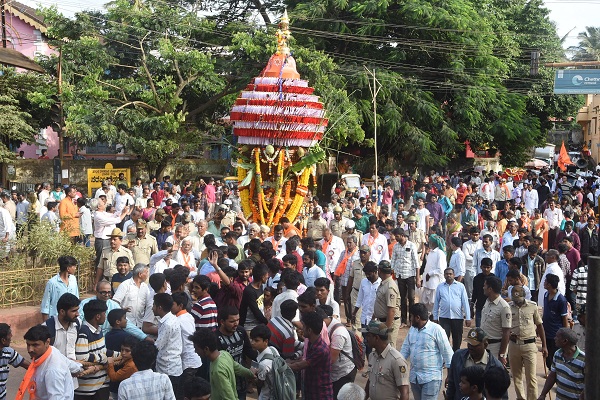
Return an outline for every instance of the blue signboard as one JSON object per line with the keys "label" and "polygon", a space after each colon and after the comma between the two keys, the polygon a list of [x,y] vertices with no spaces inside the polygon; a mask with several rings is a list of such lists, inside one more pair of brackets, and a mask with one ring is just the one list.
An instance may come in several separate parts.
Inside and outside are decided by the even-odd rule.
{"label": "blue signboard", "polygon": [[600,94],[600,69],[570,69],[568,70],[557,70],[555,74],[554,90],[554,94]]}

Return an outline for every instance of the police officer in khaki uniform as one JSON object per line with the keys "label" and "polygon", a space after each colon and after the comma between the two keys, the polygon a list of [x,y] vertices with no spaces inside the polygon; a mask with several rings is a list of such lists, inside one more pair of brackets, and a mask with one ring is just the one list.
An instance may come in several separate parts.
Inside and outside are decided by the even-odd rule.
{"label": "police officer in khaki uniform", "polygon": [[375,300],[373,318],[384,323],[391,330],[387,333],[391,344],[395,348],[401,322],[400,305],[400,299],[399,290],[396,282],[392,276],[392,268],[389,261],[383,260],[378,265],[379,276],[382,281],[377,291]]}
{"label": "police officer in khaki uniform", "polygon": [[341,237],[345,230],[345,226],[347,219],[342,217],[342,207],[336,205],[333,209],[334,218],[330,221],[329,226],[332,232],[332,234],[338,237]]}
{"label": "police officer in khaki uniform", "polygon": [[366,398],[373,400],[383,400],[392,399],[409,400],[409,376],[407,362],[397,349],[390,343],[391,337],[388,326],[386,324],[376,321],[371,321],[367,328],[361,329],[362,333],[367,345],[375,350],[370,353],[368,357],[368,380],[366,386]]}
{"label": "police officer in khaki uniform", "polygon": [[488,350],[506,366],[507,358],[508,345],[512,324],[512,312],[510,307],[506,301],[500,297],[502,284],[501,280],[495,276],[488,276],[485,280],[483,289],[487,299],[483,308],[480,327],[488,334]]}
{"label": "police officer in khaki uniform", "polygon": [[[352,308],[354,308],[358,298],[358,294],[362,280],[366,277],[363,270],[365,264],[369,261],[371,254],[370,247],[367,245],[363,245],[359,247],[359,260],[356,260],[352,263],[346,288],[351,291],[350,296]],[[356,330],[361,330],[361,318],[362,308],[360,308],[355,315],[356,320],[354,326]]]}
{"label": "police officer in khaki uniform", "polygon": [[[525,291],[523,287],[519,285],[515,285],[511,291],[512,302],[509,303],[511,311],[512,323],[510,335],[509,350],[509,357],[511,369],[513,377],[517,400],[538,399],[538,389],[536,371],[536,365],[538,349],[536,343],[536,334],[540,337],[542,344],[542,352],[544,357],[548,357],[548,351],[546,345],[546,338],[538,308],[537,303],[525,299]],[[525,380],[523,380],[523,369],[525,373]],[[525,381],[526,388],[522,387]]]}
{"label": "police officer in khaki uniform", "polygon": [[147,233],[147,224],[143,219],[139,219],[136,223],[136,234],[135,238],[129,239],[124,242],[125,246],[130,250],[133,256],[133,264],[143,263],[141,264],[149,265],[151,256],[158,252],[158,248],[156,239]]}
{"label": "police officer in khaki uniform", "polygon": [[97,266],[95,283],[95,287],[99,281],[103,279],[109,281],[114,274],[118,272],[116,266],[116,261],[120,256],[128,257],[132,263],[134,259],[131,251],[122,245],[123,232],[118,228],[114,228],[109,236],[110,246],[103,249],[101,254],[99,263]]}
{"label": "police officer in khaki uniform", "polygon": [[327,226],[327,222],[321,217],[322,209],[319,205],[313,208],[313,214],[311,218],[307,220],[307,224],[306,226],[307,232],[306,236],[311,238],[315,241],[321,240],[323,237],[323,231]]}

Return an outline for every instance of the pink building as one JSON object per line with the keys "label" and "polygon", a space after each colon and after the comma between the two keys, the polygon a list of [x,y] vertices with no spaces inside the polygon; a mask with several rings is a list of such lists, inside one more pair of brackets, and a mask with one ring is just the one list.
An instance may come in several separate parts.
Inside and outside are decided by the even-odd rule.
{"label": "pink building", "polygon": [[[43,21],[43,17],[36,13],[35,9],[18,2],[14,1],[6,3],[6,23],[7,45],[18,51],[28,57],[34,59],[39,55],[49,55],[55,52],[48,44],[46,34],[47,28]],[[34,144],[23,144],[17,151],[24,151],[25,158],[39,158],[42,149],[47,149],[49,158],[52,158],[58,155],[59,144],[58,135],[51,128],[41,129],[37,136]]]}

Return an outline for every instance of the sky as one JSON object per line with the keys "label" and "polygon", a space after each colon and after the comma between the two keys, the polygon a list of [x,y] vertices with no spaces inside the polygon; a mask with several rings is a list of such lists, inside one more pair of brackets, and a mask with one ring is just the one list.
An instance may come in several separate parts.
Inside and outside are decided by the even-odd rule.
{"label": "sky", "polygon": [[[563,37],[569,33],[565,43],[565,47],[578,44],[577,36],[580,32],[584,31],[586,26],[596,26],[600,25],[598,18],[600,14],[600,0],[545,0],[546,7],[550,10],[550,19],[556,23],[559,37]],[[102,9],[106,1],[104,0],[31,0],[19,0],[33,7],[41,5],[46,7],[52,5],[56,5],[63,14],[72,16],[76,11],[87,9]]]}

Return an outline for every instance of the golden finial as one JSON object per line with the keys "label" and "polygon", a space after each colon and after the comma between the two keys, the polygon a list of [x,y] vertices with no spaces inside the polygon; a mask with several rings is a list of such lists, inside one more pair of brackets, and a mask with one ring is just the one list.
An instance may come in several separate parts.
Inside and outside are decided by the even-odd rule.
{"label": "golden finial", "polygon": [[287,8],[283,14],[280,20],[278,25],[278,29],[276,34],[277,40],[277,54],[281,54],[286,56],[290,55],[290,50],[288,46],[288,40],[290,36],[289,25],[289,18],[287,12]]}

